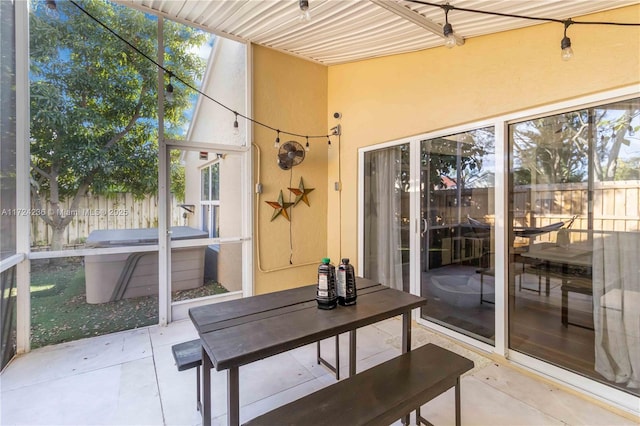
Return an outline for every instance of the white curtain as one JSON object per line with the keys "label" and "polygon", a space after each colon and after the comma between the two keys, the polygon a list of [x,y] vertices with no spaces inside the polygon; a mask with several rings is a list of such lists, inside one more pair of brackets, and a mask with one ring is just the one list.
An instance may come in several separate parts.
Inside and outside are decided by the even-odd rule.
{"label": "white curtain", "polygon": [[369,153],[370,168],[371,173],[367,198],[365,214],[365,241],[367,256],[365,267],[366,276],[392,288],[403,290],[401,246],[400,226],[401,214],[401,194],[397,184],[399,182],[401,169],[399,148],[389,148]]}
{"label": "white curtain", "polygon": [[640,232],[608,232],[594,236],[593,267],[594,314],[595,336],[595,370],[611,381],[633,388],[640,388]]}

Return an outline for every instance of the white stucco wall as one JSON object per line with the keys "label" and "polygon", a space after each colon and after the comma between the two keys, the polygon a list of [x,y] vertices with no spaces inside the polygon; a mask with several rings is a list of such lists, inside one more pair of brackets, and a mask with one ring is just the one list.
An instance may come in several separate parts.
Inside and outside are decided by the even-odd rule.
{"label": "white stucco wall", "polygon": [[[203,92],[242,115],[246,115],[246,46],[241,43],[217,37],[213,47],[201,88]],[[187,135],[187,141],[221,145],[240,146],[246,144],[246,120],[238,118],[240,132],[237,136],[233,134],[234,114],[204,96],[199,96],[190,128]],[[242,161],[239,155],[229,153],[219,160],[220,168],[220,237],[241,237],[242,224],[241,205]],[[195,212],[187,218],[189,226],[200,228],[202,223],[200,203],[200,172],[201,168],[212,163],[217,157],[218,152],[210,151],[207,160],[200,160],[198,151],[188,151],[184,155],[186,187],[185,192],[185,203],[196,205]],[[218,280],[230,291],[241,289],[241,243],[221,246],[218,258]]]}

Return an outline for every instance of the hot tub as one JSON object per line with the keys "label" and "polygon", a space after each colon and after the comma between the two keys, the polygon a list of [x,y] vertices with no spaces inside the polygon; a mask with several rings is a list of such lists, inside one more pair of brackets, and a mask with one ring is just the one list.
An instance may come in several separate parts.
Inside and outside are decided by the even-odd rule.
{"label": "hot tub", "polygon": [[[122,299],[158,294],[158,252],[149,252],[91,255],[85,256],[86,299],[88,303],[103,303]],[[171,255],[171,281],[172,291],[196,288],[204,284],[204,263],[206,246],[173,249]],[[99,248],[150,245],[157,244],[157,228],[101,230],[92,231],[86,241],[86,247]],[[203,238],[209,237],[206,232],[190,227],[171,227],[172,240]]]}
{"label": "hot tub", "polygon": [[[462,308],[468,308],[480,305],[480,278],[476,275],[435,275],[430,278],[432,284],[429,289],[433,294],[436,297],[450,305]],[[485,283],[483,290],[483,298],[494,293],[493,286]]]}

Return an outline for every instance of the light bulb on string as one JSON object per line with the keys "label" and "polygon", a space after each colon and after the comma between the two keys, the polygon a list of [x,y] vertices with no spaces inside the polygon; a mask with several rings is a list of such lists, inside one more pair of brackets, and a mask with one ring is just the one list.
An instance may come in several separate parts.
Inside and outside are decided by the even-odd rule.
{"label": "light bulb on string", "polygon": [[305,151],[308,152],[310,151],[310,147],[308,137],[307,135],[306,140]]}
{"label": "light bulb on string", "polygon": [[443,34],[445,38],[445,46],[448,48],[452,48],[456,46],[457,42],[453,31],[452,26],[448,21],[448,14],[451,8],[448,4],[443,6],[442,6],[445,12],[445,24],[443,28]]}
{"label": "light bulb on string", "polygon": [[299,18],[301,22],[309,22],[311,19],[311,15],[309,5],[309,1],[307,0],[299,0],[299,4],[300,14]]}
{"label": "light bulb on string", "polygon": [[574,22],[570,19],[564,22],[564,36],[561,42],[561,58],[565,61],[570,60],[573,56],[573,51],[571,45],[571,41],[569,37],[567,37],[567,28]]}
{"label": "light bulb on string", "polygon": [[280,132],[281,131],[277,130],[277,136],[275,140],[274,147],[275,149],[279,149],[280,147],[280,137],[279,139]]}
{"label": "light bulb on string", "polygon": [[239,136],[240,132],[238,120],[238,113],[234,111],[235,117],[233,125],[233,134],[237,136],[238,134]]}
{"label": "light bulb on string", "polygon": [[174,88],[170,82],[166,87],[165,96],[167,103],[172,103],[174,100]]}
{"label": "light bulb on string", "polygon": [[332,147],[331,141],[328,135],[327,137],[328,149],[331,149]]}
{"label": "light bulb on string", "polygon": [[45,12],[47,16],[53,19],[58,19],[59,17],[59,13],[57,9],[57,4],[55,0],[46,0],[45,3]]}

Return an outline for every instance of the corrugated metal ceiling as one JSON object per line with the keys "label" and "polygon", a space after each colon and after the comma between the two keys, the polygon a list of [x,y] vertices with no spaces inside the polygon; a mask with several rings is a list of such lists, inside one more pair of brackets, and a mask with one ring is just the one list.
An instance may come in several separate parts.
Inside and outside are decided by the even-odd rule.
{"label": "corrugated metal ceiling", "polygon": [[[311,22],[300,22],[298,0],[116,0],[121,4],[156,13],[221,35],[262,45],[328,65],[337,64],[431,48],[443,45],[442,35],[435,34],[411,21],[421,21],[437,29],[444,25],[444,14],[441,8],[397,0],[310,0]],[[638,1],[616,0],[510,0],[506,1],[484,0],[449,0],[452,6],[485,11],[545,18],[564,19],[639,3]],[[464,39],[539,24],[535,21],[452,10],[448,16],[456,34]],[[398,5],[402,6],[397,14],[387,9]],[[638,16],[629,16],[629,22],[638,22]],[[396,3],[385,6],[382,2]]]}

